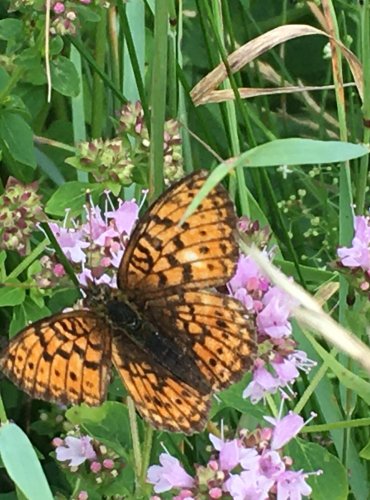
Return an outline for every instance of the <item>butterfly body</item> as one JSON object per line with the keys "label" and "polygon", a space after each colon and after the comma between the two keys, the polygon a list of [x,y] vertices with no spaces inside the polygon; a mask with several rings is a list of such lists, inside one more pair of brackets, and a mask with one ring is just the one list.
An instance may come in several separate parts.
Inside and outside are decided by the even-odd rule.
{"label": "butterfly body", "polygon": [[114,365],[141,415],[156,428],[190,434],[203,429],[206,422],[213,392],[227,387],[233,382],[239,380],[252,363],[255,347],[251,324],[239,300],[214,292],[215,287],[224,286],[234,274],[239,253],[234,237],[237,221],[233,206],[223,186],[216,186],[183,225],[178,225],[186,208],[206,180],[206,173],[201,171],[190,175],[174,184],[149,208],[132,233],[118,270],[118,290],[103,285],[91,287],[86,294],[85,309],[57,314],[28,326],[10,341],[9,345],[0,355],[0,369],[18,386],[33,397],[63,403],[98,405],[105,400],[112,363]]}

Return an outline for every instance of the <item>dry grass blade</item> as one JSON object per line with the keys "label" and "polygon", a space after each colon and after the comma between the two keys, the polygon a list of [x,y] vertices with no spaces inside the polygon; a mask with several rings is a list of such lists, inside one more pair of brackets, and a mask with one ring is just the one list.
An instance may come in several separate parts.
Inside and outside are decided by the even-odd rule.
{"label": "dry grass blade", "polygon": [[353,334],[344,328],[323,311],[319,303],[301,287],[287,278],[283,273],[270,263],[268,259],[257,249],[243,245],[243,250],[247,252],[257,263],[263,271],[271,280],[288,294],[298,304],[293,313],[294,317],[308,328],[319,333],[329,342],[340,350],[348,355],[360,364],[370,373],[370,349]]}
{"label": "dry grass blade", "polygon": [[[247,99],[248,98],[266,95],[298,93],[302,93],[310,91],[323,90],[331,90],[336,87],[333,85],[325,85],[323,86],[296,86],[276,87],[270,88],[266,87],[262,88],[239,88],[238,90],[241,98]],[[208,94],[206,102],[208,103],[218,103],[233,100],[235,99],[235,95],[231,88],[220,90],[212,91]],[[344,86],[351,86],[355,84],[347,84]]]}
{"label": "dry grass blade", "polygon": [[[339,41],[330,36],[324,31],[308,25],[284,25],[276,28],[259,36],[243,45],[227,57],[230,72],[235,73],[264,53],[276,46],[289,40],[304,36],[319,35],[323,35],[334,41],[340,48],[350,67],[361,98],[363,94],[363,80],[361,64],[354,54]],[[222,63],[215,68],[195,86],[191,92],[191,96],[195,105],[200,105],[208,102],[211,94],[214,103],[215,94],[219,92],[225,92],[215,90],[227,77],[227,71],[225,65]],[[265,89],[260,89],[261,95]],[[258,89],[250,89],[255,92]]]}

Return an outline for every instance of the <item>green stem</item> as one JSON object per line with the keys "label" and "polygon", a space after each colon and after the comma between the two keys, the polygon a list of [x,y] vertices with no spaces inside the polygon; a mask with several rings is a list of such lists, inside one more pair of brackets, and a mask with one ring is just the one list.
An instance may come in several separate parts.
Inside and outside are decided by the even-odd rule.
{"label": "green stem", "polygon": [[[104,83],[99,74],[95,72],[93,78],[92,112],[91,134],[93,138],[101,137],[103,129],[104,111]],[[107,13],[105,8],[100,8],[100,20],[97,25],[95,43],[95,59],[97,67],[102,71],[104,71],[105,63],[106,37]]]}
{"label": "green stem", "polygon": [[3,424],[8,421],[6,413],[5,408],[1,395],[0,396],[0,423]]}
{"label": "green stem", "polygon": [[163,154],[164,126],[166,103],[167,73],[167,49],[168,43],[167,39],[168,25],[168,5],[167,1],[157,1],[155,4],[154,29],[154,50],[152,70],[151,93],[152,110],[150,131],[151,129],[149,164],[149,201],[156,199],[163,190]]}
{"label": "green stem", "polygon": [[136,412],[135,406],[132,398],[128,395],[127,402],[131,434],[133,445],[134,464],[136,483],[139,489],[141,485],[142,463],[142,458],[140,446],[140,441],[138,432]]}
{"label": "green stem", "polygon": [[142,464],[142,468],[140,481],[143,489],[145,488],[147,471],[148,467],[149,467],[151,451],[152,447],[153,435],[154,432],[152,427],[148,423],[146,430],[145,439],[143,445]]}
{"label": "green stem", "polygon": [[[363,80],[364,86],[363,93],[364,97],[363,108],[362,107],[364,128],[363,143],[367,145],[370,141],[370,45],[369,41],[370,35],[370,0],[365,0],[362,9],[362,21],[361,32],[363,75]],[[356,187],[356,213],[362,215],[365,210],[365,199],[367,187],[367,180],[369,164],[369,156],[367,155],[360,159],[360,166],[358,179]]]}

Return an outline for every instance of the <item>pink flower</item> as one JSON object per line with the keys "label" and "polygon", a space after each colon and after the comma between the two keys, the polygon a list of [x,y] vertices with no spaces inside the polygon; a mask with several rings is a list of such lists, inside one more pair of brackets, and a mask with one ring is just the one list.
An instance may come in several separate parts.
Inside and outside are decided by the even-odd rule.
{"label": "pink flower", "polygon": [[212,499],[217,499],[222,498],[223,493],[221,488],[216,487],[209,489],[209,497]]}
{"label": "pink flower", "polygon": [[237,439],[229,441],[225,441],[219,438],[214,435],[210,434],[209,438],[212,443],[214,447],[219,453],[219,459],[220,469],[224,471],[230,471],[239,464],[243,454],[245,450],[239,443]]}
{"label": "pink flower", "polygon": [[113,469],[114,467],[114,461],[111,459],[104,459],[103,462],[103,466],[107,469]]}
{"label": "pink flower", "polygon": [[95,244],[99,246],[104,247],[107,239],[117,238],[120,236],[116,230],[108,225],[106,221],[102,218],[100,206],[95,206],[91,207],[88,213],[88,221],[83,227],[83,231],[91,241]]}
{"label": "pink flower", "polygon": [[226,491],[232,496],[233,500],[266,500],[268,497],[268,492],[273,485],[274,481],[259,474],[253,471],[244,471],[239,475],[231,475],[229,479],[226,481],[225,486]]}
{"label": "pink flower", "polygon": [[87,459],[92,460],[96,458],[96,454],[91,444],[92,437],[85,436],[78,438],[71,436],[67,436],[64,441],[66,446],[58,446],[56,449],[56,459],[63,462],[69,460],[69,466],[71,467],[78,466],[85,462]]}
{"label": "pink flower", "polygon": [[243,393],[244,399],[249,397],[254,404],[261,400],[265,395],[266,392],[271,393],[275,393],[279,386],[279,380],[273,377],[269,371],[264,367],[264,362],[256,360],[257,368],[253,373],[253,379],[246,388]]}
{"label": "pink flower", "polygon": [[106,216],[114,221],[116,228],[121,235],[125,233],[126,235],[130,235],[134,225],[138,217],[139,209],[138,204],[134,201],[127,201],[120,204],[119,208],[114,211],[108,212],[107,211]]}
{"label": "pink flower", "polygon": [[95,461],[90,464],[90,470],[94,473],[99,473],[102,468],[102,464],[96,461]]}
{"label": "pink flower", "polygon": [[282,358],[281,356],[277,356],[274,361],[271,362],[271,366],[272,366],[279,380],[279,385],[283,387],[288,384],[292,382],[299,376],[299,372],[296,366],[296,363],[294,357]]}
{"label": "pink flower", "polygon": [[300,416],[290,411],[287,415],[280,419],[278,418],[276,419],[272,417],[264,417],[267,421],[275,426],[273,432],[272,440],[271,445],[271,449],[276,450],[282,448],[286,444],[294,437],[298,434],[305,424],[304,419]]}
{"label": "pink flower", "polygon": [[259,473],[265,477],[271,479],[275,479],[279,474],[285,470],[285,465],[283,461],[278,452],[271,450],[266,450],[261,456],[259,460]]}
{"label": "pink flower", "polygon": [[310,486],[306,483],[305,478],[308,475],[300,471],[284,471],[280,476],[277,481],[277,500],[300,500],[302,496],[307,496],[311,494],[312,490]]}
{"label": "pink flower", "polygon": [[89,243],[84,240],[83,233],[81,230],[68,229],[63,227],[58,226],[56,223],[49,223],[50,228],[54,234],[59,244],[66,256],[69,260],[75,263],[82,263],[86,261],[86,256],[82,249],[89,247]]}
{"label": "pink flower", "polygon": [[88,498],[89,497],[87,492],[83,490],[81,491],[80,491],[77,498],[79,499],[77,500],[87,500]]}
{"label": "pink flower", "polygon": [[61,2],[56,2],[53,7],[53,9],[54,13],[58,15],[64,12],[65,11],[65,7],[63,3]]}
{"label": "pink flower", "polygon": [[195,498],[193,496],[191,491],[186,489],[184,489],[177,495],[173,497],[173,500],[195,500]]}
{"label": "pink flower", "polygon": [[355,234],[352,243],[352,247],[342,247],[337,250],[337,253],[342,262],[343,266],[355,268],[360,267],[365,271],[370,269],[370,217],[360,216],[356,216],[354,222]]}
{"label": "pink flower", "polygon": [[178,460],[170,455],[165,453],[162,453],[159,458],[161,465],[154,465],[149,467],[147,474],[147,482],[154,485],[154,490],[156,493],[160,493],[171,490],[173,488],[192,488],[194,484],[194,480],[185,470],[180,464]]}
{"label": "pink flower", "polygon": [[292,305],[291,301],[285,292],[277,287],[272,287],[264,296],[262,301],[265,307],[257,316],[257,325],[260,332],[269,335],[270,337],[279,339],[291,335],[291,325],[289,321],[289,318]]}

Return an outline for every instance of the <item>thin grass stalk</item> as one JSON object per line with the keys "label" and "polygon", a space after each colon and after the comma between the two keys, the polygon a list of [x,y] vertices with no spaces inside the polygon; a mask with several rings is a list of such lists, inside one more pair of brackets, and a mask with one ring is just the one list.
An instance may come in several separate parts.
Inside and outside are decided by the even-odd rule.
{"label": "thin grass stalk", "polygon": [[[351,188],[351,179],[349,167],[349,161],[341,165],[339,177],[340,186],[339,195],[339,245],[344,246],[349,244],[351,240],[353,231],[353,202]],[[346,142],[348,135],[346,120],[345,101],[343,83],[343,75],[341,54],[335,43],[331,39],[330,43],[332,54],[332,65],[339,125],[340,139]],[[323,11],[329,28],[329,33],[336,39],[340,39],[340,36],[334,7],[331,0],[322,0]],[[344,277],[340,277],[339,300],[339,323],[346,324],[345,314],[348,308],[347,304],[348,284]],[[344,388],[341,392],[342,403],[346,419],[349,419],[354,409],[356,398],[351,390]],[[350,433],[345,430],[345,434],[343,456],[344,462],[349,466],[349,459],[348,452],[350,445]],[[353,363],[351,359],[345,356],[340,356],[343,363],[350,371],[352,369]]]}
{"label": "thin grass stalk", "polygon": [[[120,86],[120,65],[119,52],[117,22],[117,13],[115,5],[111,5],[108,10],[108,36],[110,53],[111,67],[112,79],[115,85],[118,89]],[[117,101],[117,97],[112,96],[113,102],[113,109],[116,110],[120,104]]]}
{"label": "thin grass stalk", "polygon": [[153,56],[151,90],[151,102],[152,106],[151,121],[150,151],[149,158],[149,201],[156,199],[163,190],[163,155],[164,125],[166,106],[167,75],[168,67],[167,54],[168,50],[168,5],[166,1],[157,1],[155,5],[154,30]]}
{"label": "thin grass stalk", "polygon": [[[95,72],[93,76],[92,107],[91,134],[92,138],[97,138],[102,136],[103,129],[105,118],[105,108],[104,104],[105,100],[105,94],[104,83],[100,77],[100,75]],[[107,13],[105,8],[100,8],[100,20],[97,25],[95,41],[95,59],[97,67],[103,72],[105,68],[106,42]]]}
{"label": "thin grass stalk", "polygon": [[[70,52],[70,59],[76,68],[80,78],[81,85],[79,95],[71,99],[72,122],[73,126],[73,139],[75,145],[86,140],[86,129],[85,125],[86,121],[84,109],[84,95],[83,78],[81,61],[81,57],[75,46],[72,44]],[[88,173],[77,168],[77,180],[81,182],[88,182]]]}
{"label": "thin grass stalk", "polygon": [[[364,81],[364,100],[362,109],[364,130],[363,135],[363,144],[369,144],[370,140],[370,41],[370,0],[364,0],[363,6],[361,7],[361,46]],[[365,156],[360,159],[360,166],[358,180],[356,187],[356,199],[355,209],[357,214],[363,214],[366,208],[365,203],[369,165],[369,156]]]}

